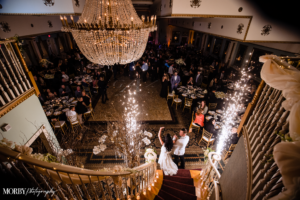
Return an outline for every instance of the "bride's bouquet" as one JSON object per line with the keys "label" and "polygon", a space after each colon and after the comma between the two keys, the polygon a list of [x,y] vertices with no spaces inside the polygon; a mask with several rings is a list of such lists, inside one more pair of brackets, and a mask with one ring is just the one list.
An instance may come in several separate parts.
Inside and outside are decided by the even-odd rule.
{"label": "bride's bouquet", "polygon": [[145,159],[146,164],[147,163],[152,162],[156,162],[157,156],[156,150],[151,148],[147,148],[144,155]]}

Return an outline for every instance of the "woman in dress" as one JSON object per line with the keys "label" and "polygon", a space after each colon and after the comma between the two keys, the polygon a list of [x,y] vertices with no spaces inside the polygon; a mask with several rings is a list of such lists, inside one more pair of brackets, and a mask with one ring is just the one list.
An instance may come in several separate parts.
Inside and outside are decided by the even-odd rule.
{"label": "woman in dress", "polygon": [[166,175],[171,175],[169,176],[176,175],[178,170],[178,169],[177,165],[173,162],[172,157],[173,140],[172,139],[169,133],[165,137],[165,139],[163,143],[161,136],[161,132],[164,127],[161,127],[159,131],[159,135],[158,135],[161,145],[162,145],[160,154],[158,162],[160,165],[160,167],[163,171],[165,176]]}
{"label": "woman in dress", "polygon": [[162,88],[160,94],[160,95],[162,98],[166,98],[168,94],[168,88],[169,84],[168,75],[164,75],[162,79]]}
{"label": "woman in dress", "polygon": [[194,84],[193,77],[190,77],[189,81],[187,82],[187,86],[193,86]]}
{"label": "woman in dress", "polygon": [[195,119],[193,123],[199,126],[204,127],[204,120],[203,109],[201,108],[199,108],[196,113]]}

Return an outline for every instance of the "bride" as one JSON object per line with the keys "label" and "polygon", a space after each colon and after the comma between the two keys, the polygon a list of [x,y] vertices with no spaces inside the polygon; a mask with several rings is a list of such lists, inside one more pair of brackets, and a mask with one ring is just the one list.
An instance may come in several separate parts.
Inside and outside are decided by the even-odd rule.
{"label": "bride", "polygon": [[165,175],[171,175],[169,176],[176,175],[178,170],[178,169],[177,165],[173,162],[172,157],[172,153],[173,141],[169,133],[165,137],[165,142],[163,142],[161,136],[161,132],[164,127],[161,127],[159,131],[159,135],[158,135],[161,145],[162,145],[160,154],[158,162],[160,165],[160,167],[163,171]]}

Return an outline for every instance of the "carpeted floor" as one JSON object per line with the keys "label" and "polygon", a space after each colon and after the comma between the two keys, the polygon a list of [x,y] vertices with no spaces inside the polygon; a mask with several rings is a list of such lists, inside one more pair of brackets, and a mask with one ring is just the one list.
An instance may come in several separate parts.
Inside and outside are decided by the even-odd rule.
{"label": "carpeted floor", "polygon": [[171,200],[169,199],[176,200],[183,200],[181,199],[188,200],[197,200],[196,191],[193,178],[191,177],[190,170],[187,170],[179,169],[176,175],[172,176],[166,176],[164,175],[163,179],[163,183],[161,188],[158,194],[155,198],[154,200]]}

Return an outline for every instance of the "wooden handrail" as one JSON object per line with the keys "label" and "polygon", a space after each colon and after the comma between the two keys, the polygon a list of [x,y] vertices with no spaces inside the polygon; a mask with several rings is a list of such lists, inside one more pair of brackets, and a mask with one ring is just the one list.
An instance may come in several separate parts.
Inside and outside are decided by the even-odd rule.
{"label": "wooden handrail", "polygon": [[265,84],[266,83],[262,80],[256,91],[254,96],[252,102],[248,104],[247,108],[242,119],[240,123],[237,131],[238,137],[240,137],[240,134],[244,125],[245,125],[252,114],[253,111],[259,98],[259,97],[261,94]]}
{"label": "wooden handrail", "polygon": [[[6,161],[13,159],[22,161],[36,167],[45,168],[49,170],[57,171],[62,172],[81,175],[102,176],[112,176],[129,175],[133,173],[133,172],[128,171],[120,172],[115,172],[95,171],[87,169],[84,169],[72,166],[55,163],[49,163],[35,159],[31,157],[17,152],[5,147],[0,147],[0,154],[2,158],[6,159]],[[153,165],[155,163],[148,163],[132,169],[133,170],[137,171],[141,171]]]}

